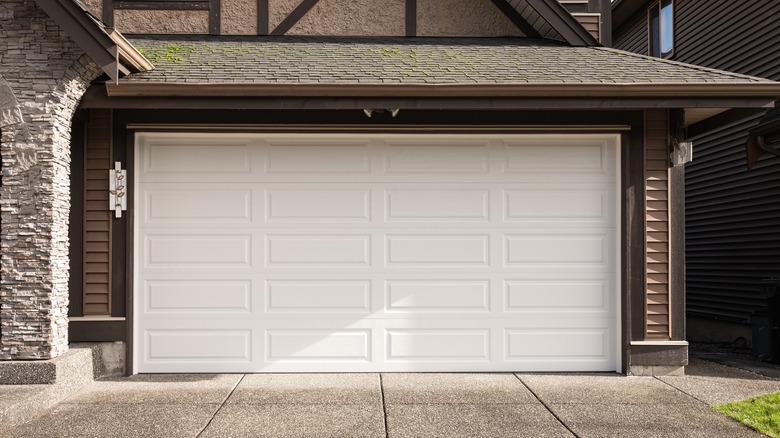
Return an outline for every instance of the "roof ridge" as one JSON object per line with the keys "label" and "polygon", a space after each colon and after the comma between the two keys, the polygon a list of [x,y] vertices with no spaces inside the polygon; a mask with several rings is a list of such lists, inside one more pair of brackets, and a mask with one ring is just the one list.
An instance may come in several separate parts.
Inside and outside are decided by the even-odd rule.
{"label": "roof ridge", "polygon": [[741,79],[747,79],[758,82],[776,82],[769,79],[718,69],[677,61],[645,55],[613,48],[605,47],[593,47],[593,49],[601,50],[638,58],[655,61],[677,66],[711,73],[715,73],[727,76],[730,76]]}

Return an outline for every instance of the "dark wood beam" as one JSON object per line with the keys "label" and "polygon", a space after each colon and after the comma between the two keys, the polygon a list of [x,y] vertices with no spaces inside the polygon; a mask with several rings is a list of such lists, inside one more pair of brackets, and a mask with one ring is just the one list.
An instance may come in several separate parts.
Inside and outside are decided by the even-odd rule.
{"label": "dark wood beam", "polygon": [[101,19],[104,24],[109,27],[114,27],[114,8],[115,0],[102,0],[102,15]]}
{"label": "dark wood beam", "polygon": [[406,6],[405,13],[405,35],[408,37],[412,37],[417,36],[417,0],[406,0],[405,5]]}
{"label": "dark wood beam", "polygon": [[301,18],[313,8],[317,4],[319,0],[302,0],[300,4],[272,31],[271,30],[270,35],[279,36],[286,34],[293,26],[299,22]]}
{"label": "dark wood beam", "polygon": [[519,29],[528,37],[535,38],[542,38],[541,34],[512,6],[509,4],[507,0],[492,0],[493,4]]}
{"label": "dark wood beam", "polygon": [[269,0],[257,0],[257,35],[268,35],[269,31]]}
{"label": "dark wood beam", "polygon": [[209,0],[209,35],[219,35],[221,27],[221,0]]}
{"label": "dark wood beam", "polygon": [[[592,47],[601,45],[557,0],[525,0],[529,6],[542,16],[542,18],[561,34],[565,41],[574,46],[585,46]],[[604,32],[609,32],[605,28]]]}
{"label": "dark wood beam", "polygon": [[130,0],[115,2],[108,0],[114,9],[150,10],[209,10],[210,8],[209,0],[193,1],[177,1],[173,2],[159,1],[132,1]]}

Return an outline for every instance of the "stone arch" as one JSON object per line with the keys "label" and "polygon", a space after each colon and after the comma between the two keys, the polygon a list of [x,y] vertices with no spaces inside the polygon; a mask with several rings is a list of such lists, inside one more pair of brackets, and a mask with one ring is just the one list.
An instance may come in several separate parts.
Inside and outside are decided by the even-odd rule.
{"label": "stone arch", "polygon": [[[16,122],[0,130],[0,155],[4,182],[0,189],[0,256],[3,260],[0,275],[0,328],[0,360],[27,359],[52,359],[68,350],[68,309],[70,181],[70,146],[72,117],[84,93],[102,71],[60,31],[53,41],[51,33],[36,36],[49,44],[37,40],[29,46],[34,56],[26,57],[31,61],[21,66],[22,72],[4,82],[15,98]],[[43,69],[37,61],[47,61]]]}

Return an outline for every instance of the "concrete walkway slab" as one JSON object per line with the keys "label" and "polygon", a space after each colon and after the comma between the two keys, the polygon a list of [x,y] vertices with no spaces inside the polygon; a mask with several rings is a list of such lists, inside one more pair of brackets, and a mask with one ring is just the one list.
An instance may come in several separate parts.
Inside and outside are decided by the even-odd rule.
{"label": "concrete walkway slab", "polygon": [[7,437],[49,438],[54,437],[115,438],[138,437],[166,437],[170,438],[185,437],[191,438],[196,436],[207,424],[219,407],[217,404],[142,404],[122,405],[101,403],[103,404],[60,404],[42,417],[9,431]]}
{"label": "concrete walkway slab", "polygon": [[677,376],[659,377],[660,380],[697,399],[710,405],[745,399],[756,396],[780,391],[780,381],[765,377],[749,371],[699,359],[691,359],[685,376]]}
{"label": "concrete walkway slab", "polygon": [[432,438],[475,437],[574,437],[546,408],[538,404],[464,404],[387,404],[388,437],[393,438],[420,437]]}
{"label": "concrete walkway slab", "polygon": [[288,404],[234,404],[224,406],[200,436],[217,438],[228,437],[306,437],[319,438],[332,437],[336,438],[351,437],[385,437],[384,415],[381,404],[357,405],[343,405],[321,404],[312,405]]}
{"label": "concrete walkway slab", "polygon": [[102,403],[112,404],[220,404],[224,402],[243,376],[239,374],[145,374],[130,377],[96,381],[91,385],[64,402],[74,404]]}
{"label": "concrete walkway slab", "polygon": [[330,404],[341,405],[364,404],[381,404],[381,392],[379,374],[251,374],[244,377],[230,398],[230,403],[257,404]]}
{"label": "concrete walkway slab", "polygon": [[601,404],[577,403],[565,404],[553,403],[547,405],[557,417],[578,436],[591,438],[610,437],[674,438],[681,437],[721,438],[730,437],[761,437],[762,435],[718,413],[707,406],[699,403],[667,404],[627,404],[619,403]]}
{"label": "concrete walkway slab", "polygon": [[516,374],[542,401],[550,403],[581,403],[594,404],[611,403],[634,404],[673,404],[696,401],[688,397],[681,397],[681,393],[663,382],[651,377],[628,377],[616,374]]}
{"label": "concrete walkway slab", "polygon": [[382,382],[385,400],[388,404],[455,403],[475,404],[498,403],[537,403],[536,399],[524,386],[520,381],[511,374],[485,374],[469,373],[449,374],[445,373],[407,374],[400,374],[391,373],[382,375]]}

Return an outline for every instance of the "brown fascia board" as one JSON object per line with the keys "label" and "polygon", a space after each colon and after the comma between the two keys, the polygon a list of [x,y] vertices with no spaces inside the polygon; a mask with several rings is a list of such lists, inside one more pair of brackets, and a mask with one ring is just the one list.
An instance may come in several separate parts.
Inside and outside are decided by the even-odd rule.
{"label": "brown fascia board", "polygon": [[775,100],[780,94],[780,82],[730,83],[693,83],[617,84],[387,84],[281,83],[267,84],[237,83],[185,83],[128,81],[117,83],[105,83],[108,97],[346,97],[475,97],[592,98],[621,98],[656,97],[660,100],[667,98],[766,98],[767,102]]}
{"label": "brown fascia board", "polygon": [[[142,68],[151,65],[133,46],[122,37],[112,37],[88,12],[71,0],[35,0],[37,5],[47,13],[112,80],[118,81],[120,72],[126,74],[135,71],[147,71]],[[129,61],[129,67],[121,61]]]}

